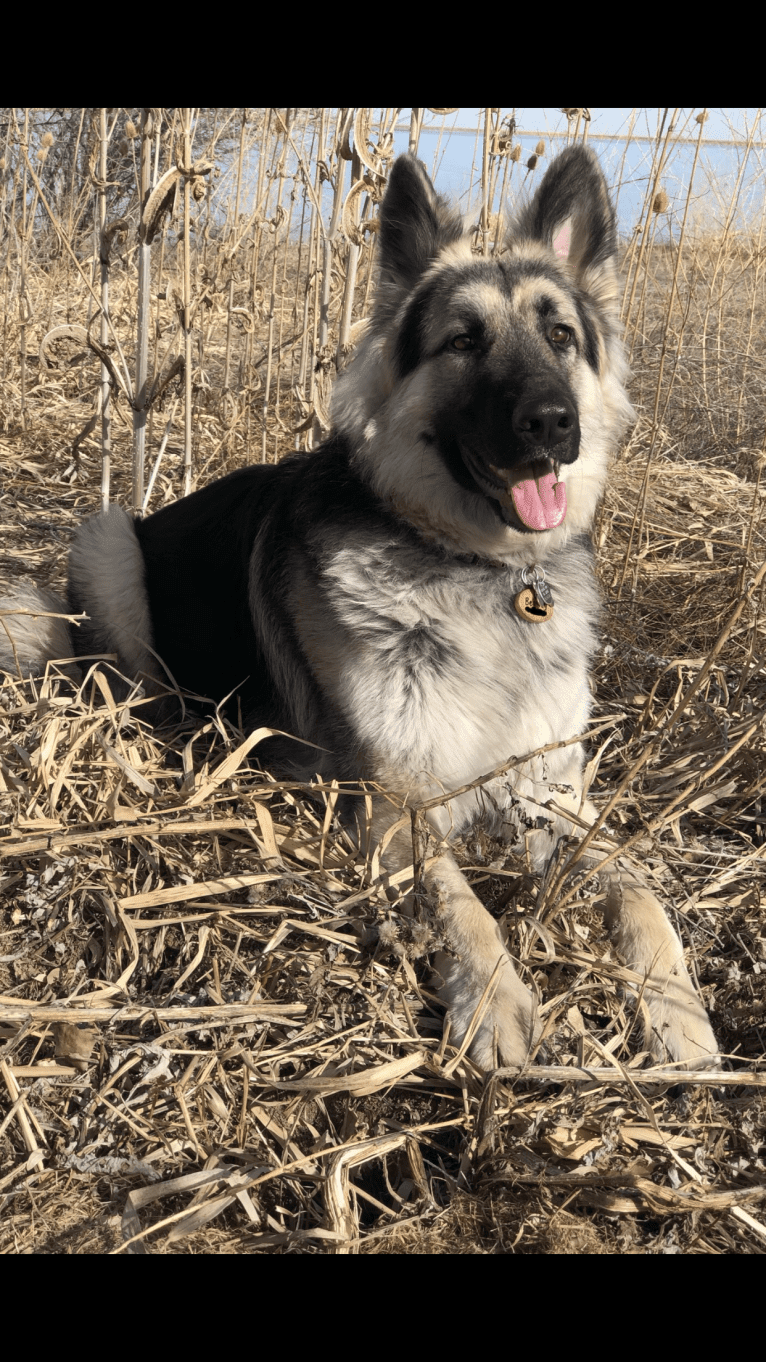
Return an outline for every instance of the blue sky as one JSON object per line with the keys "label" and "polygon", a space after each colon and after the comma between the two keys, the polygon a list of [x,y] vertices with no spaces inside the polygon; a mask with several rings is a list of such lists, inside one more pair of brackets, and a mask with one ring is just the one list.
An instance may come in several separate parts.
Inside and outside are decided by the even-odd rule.
{"label": "blue sky", "polygon": [[[694,178],[691,215],[694,225],[703,230],[716,230],[723,218],[736,187],[742,219],[751,222],[763,206],[764,148],[758,143],[766,138],[766,125],[759,127],[760,109],[709,109],[703,132],[703,143]],[[630,235],[640,214],[650,174],[653,148],[663,111],[658,108],[593,108],[589,134],[617,199],[619,224],[622,234]],[[427,113],[418,151],[442,192],[459,200],[464,211],[472,211],[478,197],[481,166],[481,134],[451,129],[483,129],[484,109],[463,108],[444,119]],[[517,139],[522,145],[522,162],[514,167],[508,185],[510,199],[533,188],[552,156],[564,146],[568,122],[560,110],[547,108],[502,109],[501,117],[516,115]],[[701,108],[679,109],[674,132],[675,143],[661,183],[671,202],[661,225],[661,235],[674,232],[685,204],[699,127],[695,119]],[[540,136],[546,140],[546,155],[531,176],[524,166]],[[401,115],[395,141],[397,153],[406,149],[409,111]],[[745,140],[754,127],[758,133],[741,178],[739,174]]]}
{"label": "blue sky", "polygon": [[[591,108],[591,134],[626,136],[630,130],[632,115],[637,115],[633,123],[635,135],[654,137],[661,112],[659,108],[630,109],[632,108]],[[709,108],[704,134],[706,139],[732,140],[746,136],[746,126],[753,123],[760,111],[756,109],[721,109]],[[521,130],[540,131],[550,134],[566,132],[567,120],[560,110],[549,108],[520,108],[515,110],[517,125]],[[447,126],[454,123],[464,126],[476,126],[483,120],[484,109],[466,108],[446,120]],[[693,118],[701,109],[680,109],[677,124],[679,129],[688,121],[687,135],[695,136],[698,128]],[[426,121],[430,124],[440,124],[442,120],[427,112]],[[515,111],[509,108],[501,110],[503,116],[510,115]]]}
{"label": "blue sky", "polygon": [[[714,234],[720,230],[736,194],[735,226],[753,227],[763,211],[766,156],[766,123],[759,109],[709,108],[692,187],[688,230]],[[651,181],[652,161],[662,110],[658,108],[592,108],[589,136],[607,177],[617,208],[619,232],[630,238],[641,218]],[[484,109],[462,108],[445,119],[426,113],[418,151],[441,193],[458,202],[467,218],[479,212]],[[567,121],[560,109],[544,108],[501,109],[502,119],[515,113],[517,128],[514,139],[522,144],[522,161],[508,166],[504,197],[510,204],[533,191],[553,156],[565,145]],[[672,146],[659,184],[668,196],[668,209],[653,225],[660,238],[677,237],[686,208],[697,137],[699,107],[678,110]],[[407,151],[410,110],[402,110],[395,136],[395,153]],[[216,187],[215,196],[219,206],[231,192],[232,162]],[[534,172],[528,173],[525,164],[541,137],[547,146]],[[254,153],[250,161],[252,180],[241,200],[245,212],[250,210],[257,159]],[[323,184],[323,207],[330,213],[331,186]],[[501,169],[493,209],[499,208],[503,173]],[[745,143],[754,130],[756,134],[745,157]],[[375,120],[385,111],[373,110]],[[350,165],[344,162],[346,178]]]}

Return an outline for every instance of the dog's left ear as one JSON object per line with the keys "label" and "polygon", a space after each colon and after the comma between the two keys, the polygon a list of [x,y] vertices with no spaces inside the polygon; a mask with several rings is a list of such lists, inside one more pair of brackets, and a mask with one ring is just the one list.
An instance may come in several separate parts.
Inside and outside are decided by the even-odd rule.
{"label": "dog's left ear", "polygon": [[617,246],[615,215],[604,178],[595,155],[585,147],[576,146],[567,149],[552,162],[531,202],[524,208],[511,228],[508,244],[531,239],[548,246],[557,258],[568,263],[581,287],[606,308],[616,300],[617,280],[615,261]]}

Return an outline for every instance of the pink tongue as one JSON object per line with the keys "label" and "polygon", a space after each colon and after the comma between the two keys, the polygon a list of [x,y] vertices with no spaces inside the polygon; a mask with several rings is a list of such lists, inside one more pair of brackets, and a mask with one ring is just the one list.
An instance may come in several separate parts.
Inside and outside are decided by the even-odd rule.
{"label": "pink tongue", "polygon": [[514,507],[519,518],[526,527],[535,530],[553,529],[564,521],[567,510],[566,489],[564,483],[555,481],[555,475],[552,471],[539,478],[529,478],[514,485],[511,490]]}

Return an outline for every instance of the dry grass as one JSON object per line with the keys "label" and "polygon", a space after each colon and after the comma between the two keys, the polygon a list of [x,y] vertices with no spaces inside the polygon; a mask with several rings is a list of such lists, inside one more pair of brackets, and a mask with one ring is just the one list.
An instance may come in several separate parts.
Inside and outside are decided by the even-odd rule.
{"label": "dry grass", "polygon": [[[656,245],[645,255],[632,329],[635,386],[644,413],[611,474],[596,534],[606,609],[591,773],[598,802],[619,791],[610,826],[634,850],[674,914],[731,1068],[704,1078],[642,1068],[642,1006],[604,937],[592,884],[579,885],[573,902],[551,896],[506,849],[476,834],[459,851],[468,877],[493,911],[542,1002],[546,1069],[487,1078],[451,1047],[426,963],[435,935],[425,901],[413,919],[398,914],[374,865],[364,864],[335,818],[336,789],[280,784],[256,767],[257,747],[219,718],[162,734],[142,725],[139,704],[113,702],[107,665],[75,691],[54,672],[37,682],[4,681],[0,725],[0,1243],[7,1252],[762,1253],[766,1246],[765,1109],[764,752],[763,591],[752,587],[765,556],[760,433],[763,368],[753,340],[765,315],[756,232],[748,240],[686,242],[675,303],[667,304],[676,261]],[[75,443],[91,411],[98,366],[62,363],[22,389],[19,363],[8,359],[5,395],[2,575],[60,586],[72,529],[100,503],[96,437]],[[197,335],[208,383],[195,385],[194,456],[200,482],[247,461],[248,447],[285,450],[295,442],[290,423],[309,409],[286,382],[278,404],[256,420],[257,361],[276,355],[277,307],[267,308],[234,363],[229,285],[216,291]],[[41,326],[80,320],[62,281],[69,267],[29,255],[26,284]],[[296,315],[297,246],[270,257],[266,242],[258,277],[282,277],[280,325]],[[129,429],[115,414],[112,496],[130,502]],[[135,277],[126,269],[110,281],[114,313],[134,316]],[[181,438],[161,470],[153,506],[176,494]],[[334,319],[342,314],[343,278],[333,285]],[[675,339],[659,365],[669,317]],[[253,260],[251,233],[236,259]],[[166,418],[156,421],[152,458]]]}

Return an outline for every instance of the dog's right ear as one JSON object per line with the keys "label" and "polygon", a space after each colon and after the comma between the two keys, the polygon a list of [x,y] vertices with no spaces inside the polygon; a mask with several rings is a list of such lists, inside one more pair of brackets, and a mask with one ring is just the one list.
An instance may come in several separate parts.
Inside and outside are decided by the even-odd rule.
{"label": "dog's right ear", "polygon": [[463,234],[462,218],[435,191],[423,165],[413,154],[399,156],[393,166],[380,210],[380,277],[379,298],[387,309],[395,307],[400,297],[414,288],[420,277],[444,247],[460,239]]}

